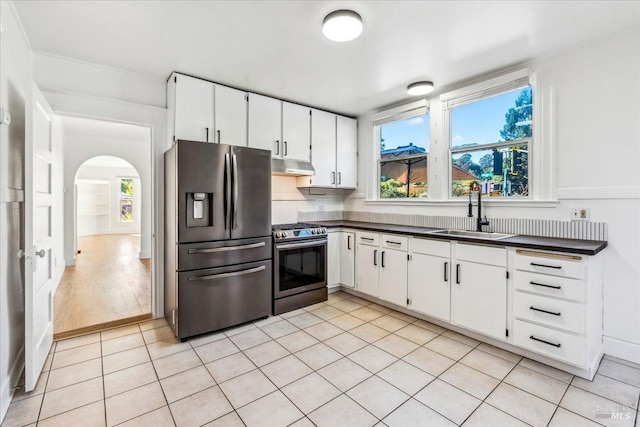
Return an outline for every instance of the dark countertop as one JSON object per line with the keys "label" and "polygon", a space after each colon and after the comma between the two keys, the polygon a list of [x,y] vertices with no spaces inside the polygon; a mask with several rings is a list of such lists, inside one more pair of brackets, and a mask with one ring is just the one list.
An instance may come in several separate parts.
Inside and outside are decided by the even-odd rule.
{"label": "dark countertop", "polygon": [[589,255],[595,255],[607,247],[607,241],[584,240],[518,235],[513,237],[497,240],[485,240],[470,237],[430,234],[439,228],[431,228],[364,222],[340,220],[332,221],[310,221],[310,223],[318,224],[328,228],[336,228],[340,227],[380,232],[385,232],[445,240],[452,240],[496,246],[514,247]]}

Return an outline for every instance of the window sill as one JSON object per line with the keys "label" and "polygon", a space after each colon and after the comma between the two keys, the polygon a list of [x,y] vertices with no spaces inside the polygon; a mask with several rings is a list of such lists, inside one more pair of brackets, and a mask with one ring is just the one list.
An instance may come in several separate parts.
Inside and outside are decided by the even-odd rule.
{"label": "window sill", "polygon": [[[452,200],[432,200],[410,199],[389,199],[385,200],[377,199],[367,199],[363,202],[368,205],[396,205],[409,206],[413,205],[418,206],[430,206],[455,207],[468,205],[468,199]],[[557,200],[500,200],[482,199],[482,206],[494,207],[515,208],[531,207],[529,208],[556,208],[560,202]],[[476,205],[476,198],[472,202]]]}

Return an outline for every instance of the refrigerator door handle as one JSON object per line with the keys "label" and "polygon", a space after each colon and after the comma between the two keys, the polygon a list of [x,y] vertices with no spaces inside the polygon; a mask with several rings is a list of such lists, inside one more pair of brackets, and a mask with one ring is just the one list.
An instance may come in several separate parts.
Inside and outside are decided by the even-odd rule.
{"label": "refrigerator door handle", "polygon": [[237,157],[234,153],[232,156],[232,165],[233,171],[232,169],[233,192],[233,200],[232,204],[233,208],[232,223],[231,228],[233,229],[237,228],[237,214],[238,192],[238,172]]}
{"label": "refrigerator door handle", "polygon": [[225,217],[224,221],[225,225],[225,231],[230,224],[229,214],[231,209],[231,187],[230,164],[230,158],[229,154],[225,154],[225,184],[224,182],[225,188],[225,200],[224,213]]}
{"label": "refrigerator door handle", "polygon": [[248,269],[235,272],[223,273],[210,275],[200,276],[189,276],[188,281],[201,281],[221,279],[255,273],[262,271],[266,269],[265,265],[257,267]]}

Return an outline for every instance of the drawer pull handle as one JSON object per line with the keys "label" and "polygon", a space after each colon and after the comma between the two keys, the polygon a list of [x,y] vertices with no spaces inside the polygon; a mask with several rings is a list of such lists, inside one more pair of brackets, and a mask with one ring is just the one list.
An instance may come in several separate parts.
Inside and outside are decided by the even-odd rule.
{"label": "drawer pull handle", "polygon": [[444,265],[444,281],[447,282],[448,282],[448,262],[445,262]]}
{"label": "drawer pull handle", "polygon": [[235,272],[223,273],[210,275],[200,276],[189,276],[187,281],[204,281],[221,279],[239,276],[249,274],[256,273],[262,271],[266,269],[265,265],[257,267],[248,269]]}
{"label": "drawer pull handle", "polygon": [[460,284],[460,264],[456,264],[456,284]]}
{"label": "drawer pull handle", "polygon": [[535,263],[531,262],[530,264],[531,266],[548,268],[555,269],[560,269],[563,267],[561,266],[550,265]]}
{"label": "drawer pull handle", "polygon": [[533,306],[530,306],[530,310],[541,312],[548,314],[550,314],[556,316],[561,316],[561,312],[554,312],[542,309],[537,308]]}
{"label": "drawer pull handle", "polygon": [[374,240],[373,238],[365,237],[360,237],[361,240],[373,241]]}
{"label": "drawer pull handle", "polygon": [[561,286],[558,286],[543,284],[531,281],[530,282],[531,286],[532,285],[544,287],[555,289],[561,289]]}
{"label": "drawer pull handle", "polygon": [[374,266],[375,266],[379,265],[377,263],[377,252],[379,251],[375,250],[374,251],[373,258],[373,262]]}
{"label": "drawer pull handle", "polygon": [[256,248],[263,247],[265,246],[265,242],[261,242],[257,243],[235,246],[222,247],[214,248],[193,248],[188,250],[188,254],[201,254],[221,252],[225,252],[241,250]]}
{"label": "drawer pull handle", "polygon": [[397,245],[401,245],[403,243],[399,242],[391,241],[387,240],[386,243],[391,244]]}
{"label": "drawer pull handle", "polygon": [[533,335],[532,336],[531,334],[530,339],[536,341],[559,348],[561,347],[561,344],[559,343],[554,343],[544,340],[537,338]]}

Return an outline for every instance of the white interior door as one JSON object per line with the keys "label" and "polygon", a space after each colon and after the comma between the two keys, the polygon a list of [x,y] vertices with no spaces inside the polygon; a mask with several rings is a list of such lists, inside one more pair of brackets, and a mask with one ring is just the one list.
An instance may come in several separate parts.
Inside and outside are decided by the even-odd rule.
{"label": "white interior door", "polygon": [[53,341],[53,300],[52,259],[51,254],[52,242],[52,140],[53,112],[38,88],[34,84],[29,127],[31,135],[26,137],[25,152],[25,325],[25,391],[33,390],[43,367]]}

